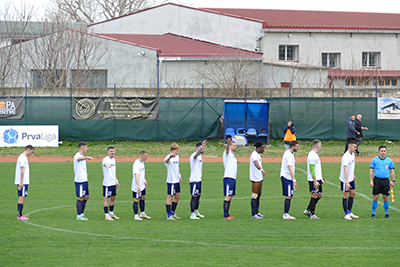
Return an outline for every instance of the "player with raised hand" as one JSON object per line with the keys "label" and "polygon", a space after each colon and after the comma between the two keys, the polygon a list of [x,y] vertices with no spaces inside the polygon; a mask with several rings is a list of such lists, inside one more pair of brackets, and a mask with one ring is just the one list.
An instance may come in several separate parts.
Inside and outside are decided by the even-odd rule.
{"label": "player with raised hand", "polygon": [[[391,218],[389,214],[389,205],[388,196],[392,189],[395,183],[395,166],[392,160],[386,156],[387,150],[387,146],[381,145],[378,150],[380,155],[372,159],[370,166],[370,185],[373,189],[372,192],[373,196],[372,209],[372,214],[370,218],[374,220],[377,207],[379,196],[381,193],[383,198],[384,204],[385,218]],[[391,181],[388,180],[391,175]]]}
{"label": "player with raised hand", "polygon": [[74,159],[74,169],[75,179],[74,177],[77,200],[76,206],[77,210],[77,215],[76,220],[88,220],[88,218],[84,216],[85,206],[86,208],[86,203],[89,198],[88,173],[87,173],[86,160],[92,160],[92,158],[84,155],[88,151],[88,146],[86,142],[79,142],[78,147],[79,151],[75,154]]}
{"label": "player with raised hand", "polygon": [[225,169],[224,174],[223,182],[224,186],[224,197],[225,195],[224,204],[224,219],[236,219],[229,214],[230,205],[232,198],[235,194],[236,190],[236,186],[237,164],[237,160],[233,152],[237,151],[236,150],[236,143],[229,138],[227,140],[227,145],[225,150],[223,154],[223,164]]}
{"label": "player with raised hand", "polygon": [[190,219],[196,219],[203,218],[205,215],[200,214],[198,210],[199,206],[199,203],[201,195],[202,175],[202,167],[203,163],[201,154],[204,153],[207,141],[205,140],[196,144],[196,150],[190,157],[190,166],[191,170],[190,175],[188,182],[190,185],[190,191],[192,196],[190,204],[191,212]]}

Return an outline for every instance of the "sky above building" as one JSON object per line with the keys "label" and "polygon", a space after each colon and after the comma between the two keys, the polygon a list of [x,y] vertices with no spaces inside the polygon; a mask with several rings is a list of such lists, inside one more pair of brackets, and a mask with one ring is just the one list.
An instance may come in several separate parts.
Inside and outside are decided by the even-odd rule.
{"label": "sky above building", "polygon": [[[175,1],[170,1],[178,4],[196,7],[234,8],[245,8],[268,9],[279,9],[302,10],[314,10],[337,11],[371,12],[390,13],[400,13],[400,5],[398,0],[382,0],[375,2],[370,2],[363,0],[338,0],[332,1],[310,0],[305,0],[301,1],[297,0],[273,1],[263,0],[251,0],[247,1],[231,0],[177,0]],[[22,2],[31,7],[35,12],[37,19],[44,16],[44,11],[46,6],[52,0],[0,0],[0,12],[2,13],[7,3],[13,2],[18,7],[20,7]]]}

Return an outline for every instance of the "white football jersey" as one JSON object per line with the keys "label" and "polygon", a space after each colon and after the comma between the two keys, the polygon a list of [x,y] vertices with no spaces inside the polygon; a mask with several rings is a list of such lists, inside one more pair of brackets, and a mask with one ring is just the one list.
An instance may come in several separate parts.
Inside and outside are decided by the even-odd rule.
{"label": "white football jersey", "polygon": [[254,150],[251,155],[250,158],[250,181],[258,182],[263,181],[263,177],[261,172],[262,171],[258,169],[255,164],[254,161],[258,161],[258,163],[262,170],[262,166],[261,155],[255,150]]}
{"label": "white football jersey", "polygon": [[290,174],[289,167],[287,166],[293,166],[293,175],[295,175],[295,163],[294,152],[293,154],[290,150],[286,150],[283,155],[281,168],[280,175],[280,176],[285,178],[289,180],[292,180],[292,178]]}
{"label": "white football jersey", "polygon": [[78,161],[78,158],[83,157],[84,157],[84,155],[78,152],[77,152],[74,157],[74,171],[75,177],[74,181],[80,183],[88,181],[87,169],[86,166],[86,160],[84,160]]}
{"label": "white football jersey", "polygon": [[167,177],[166,182],[169,183],[179,183],[179,174],[180,176],[179,169],[179,155],[177,155],[174,157],[170,158],[170,159],[167,164],[165,161],[169,156],[171,154],[169,154],[165,157],[164,162],[167,169]]}
{"label": "white football jersey", "polygon": [[190,182],[200,182],[202,178],[202,167],[203,163],[201,154],[199,154],[195,159],[194,157],[196,153],[195,151],[190,157],[190,165],[191,169],[190,176]]}
{"label": "white football jersey", "polygon": [[17,160],[15,176],[15,184],[20,184],[21,180],[21,167],[24,167],[24,171],[23,182],[24,185],[29,185],[30,181],[30,177],[29,162],[27,156],[23,153],[21,154],[20,154]]}
{"label": "white football jersey", "polygon": [[[108,156],[107,156],[103,159],[102,163],[103,177],[103,185],[106,186],[111,186],[116,185],[116,162],[115,158],[111,158]],[[110,167],[111,168],[106,168],[104,165],[106,162]]]}
{"label": "white football jersey", "polygon": [[314,152],[316,151],[311,150],[308,155],[307,160],[307,177],[308,181],[313,181],[312,175],[310,169],[310,164],[314,164],[315,166],[315,176],[317,181],[322,180],[322,171],[320,159],[318,153]]}
{"label": "white football jersey", "polygon": [[138,190],[138,185],[136,181],[136,174],[139,174],[139,179],[140,191],[141,191],[145,189],[145,167],[144,162],[142,162],[138,159],[134,162],[133,167],[133,174],[132,185],[131,190],[135,192],[140,193],[136,190]]}
{"label": "white football jersey", "polygon": [[351,154],[347,151],[346,151],[342,157],[340,174],[339,179],[344,183],[346,183],[346,181],[344,173],[344,166],[347,166],[348,168],[348,181],[351,182],[354,180],[355,161],[355,153]]}
{"label": "white football jersey", "polygon": [[237,160],[233,152],[226,153],[226,151],[224,151],[223,156],[223,164],[225,169],[224,173],[224,177],[236,179],[237,173]]}

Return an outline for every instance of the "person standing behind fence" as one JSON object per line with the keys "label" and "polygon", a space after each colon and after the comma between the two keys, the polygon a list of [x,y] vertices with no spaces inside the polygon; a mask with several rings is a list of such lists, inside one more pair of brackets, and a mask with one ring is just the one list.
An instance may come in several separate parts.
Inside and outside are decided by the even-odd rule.
{"label": "person standing behind fence", "polygon": [[355,128],[355,115],[351,115],[351,116],[348,120],[346,127],[346,130],[347,140],[344,153],[348,150],[348,146],[350,141],[354,141],[355,143],[355,137],[360,134],[359,133]]}
{"label": "person standing behind fence", "polygon": [[179,169],[179,147],[175,142],[171,146],[171,152],[165,157],[164,162],[167,169],[167,197],[166,202],[167,220],[176,220],[181,218],[176,215],[175,211],[179,200],[181,195],[180,191],[181,175]]}
{"label": "person standing behind fence", "polygon": [[15,179],[15,184],[17,185],[17,189],[19,198],[17,205],[18,214],[17,216],[17,220],[28,220],[30,219],[22,215],[22,213],[24,202],[28,194],[28,189],[30,182],[30,173],[28,157],[33,154],[34,150],[33,146],[29,145],[25,147],[25,148],[23,153],[19,155],[16,166]]}
{"label": "person standing behind fence", "polygon": [[283,129],[284,134],[285,132],[284,139],[285,148],[286,150],[290,149],[290,142],[296,140],[296,130],[294,126],[294,125],[291,120],[289,120],[286,126]]}
{"label": "person standing behind fence", "polygon": [[76,220],[88,220],[88,218],[84,216],[84,212],[86,203],[89,198],[88,177],[86,164],[86,160],[92,160],[92,158],[88,156],[83,156],[87,152],[88,146],[86,142],[79,142],[78,147],[79,151],[75,155],[73,160],[74,164],[75,184],[77,200],[76,205],[77,211],[77,215]]}
{"label": "person standing behind fence", "polygon": [[356,155],[358,156],[363,154],[361,153],[360,153],[358,149],[360,144],[361,144],[363,136],[363,130],[368,130],[368,128],[362,125],[361,121],[362,117],[362,115],[360,114],[358,114],[356,119],[355,122],[355,130],[359,132],[359,134],[355,136],[355,140],[357,145]]}

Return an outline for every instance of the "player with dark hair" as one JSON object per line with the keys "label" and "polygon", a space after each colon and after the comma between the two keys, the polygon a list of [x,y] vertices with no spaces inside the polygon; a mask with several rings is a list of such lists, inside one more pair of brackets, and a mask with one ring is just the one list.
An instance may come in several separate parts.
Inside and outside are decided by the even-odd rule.
{"label": "player with dark hair", "polygon": [[280,173],[282,185],[283,192],[283,196],[285,196],[284,209],[283,219],[288,219],[292,220],[297,219],[289,214],[290,207],[291,203],[291,200],[293,196],[293,190],[297,190],[297,182],[295,178],[295,162],[294,153],[298,151],[299,147],[298,141],[290,141],[290,148],[284,152],[282,160],[281,169]]}
{"label": "player with dark hair", "polygon": [[201,154],[204,154],[205,148],[207,141],[205,140],[196,144],[196,150],[190,157],[190,165],[191,169],[190,176],[188,180],[190,187],[190,191],[192,196],[190,204],[191,212],[190,219],[197,219],[205,217],[198,212],[200,197],[201,197],[202,171],[202,167],[203,163]]}
{"label": "player with dark hair", "polygon": [[227,145],[225,150],[223,154],[223,164],[225,169],[224,174],[223,182],[224,186],[224,197],[225,195],[224,204],[224,219],[236,219],[229,214],[230,205],[232,198],[235,194],[236,188],[237,162],[237,160],[233,152],[237,151],[236,150],[236,143],[229,138],[227,140]]}
{"label": "player with dark hair", "polygon": [[[372,209],[372,214],[370,218],[374,220],[380,193],[382,195],[384,203],[385,218],[391,218],[389,215],[389,205],[388,196],[390,192],[390,187],[393,187],[395,183],[395,166],[392,160],[386,156],[387,151],[387,147],[382,144],[379,148],[379,156],[372,159],[370,166],[370,185],[373,189],[372,192],[373,196]],[[389,178],[391,175],[391,180],[389,183]]]}
{"label": "player with dark hair", "polygon": [[348,220],[357,219],[360,217],[352,213],[352,208],[355,195],[355,183],[356,177],[354,172],[355,170],[355,153],[357,146],[354,140],[349,140],[348,145],[348,149],[342,157],[341,166],[340,177],[339,177],[341,185],[341,189],[343,192],[342,206],[345,214],[344,219]]}
{"label": "player with dark hair", "polygon": [[73,160],[74,164],[74,169],[75,179],[74,177],[77,200],[76,205],[77,211],[77,215],[76,220],[88,220],[88,218],[84,216],[84,212],[89,195],[88,178],[86,163],[86,160],[92,160],[92,158],[88,156],[83,156],[87,152],[88,146],[86,142],[79,142],[78,147],[79,151],[75,155]]}
{"label": "player with dark hair", "polygon": [[17,160],[15,175],[15,183],[17,186],[18,195],[19,199],[18,198],[17,209],[18,211],[17,220],[28,220],[30,219],[22,215],[23,205],[24,207],[24,202],[28,194],[28,189],[30,182],[30,173],[28,157],[34,153],[34,149],[32,145],[25,146],[24,152],[20,154]]}
{"label": "player with dark hair", "polygon": [[261,154],[265,151],[265,147],[262,141],[257,141],[254,145],[256,148],[252,153],[250,157],[250,180],[252,183],[252,190],[251,205],[252,219],[261,219],[265,217],[265,215],[262,215],[259,211],[260,199],[262,190],[263,178],[268,174],[262,169]]}
{"label": "player with dark hair", "polygon": [[179,147],[175,142],[171,146],[171,152],[165,157],[164,162],[167,169],[167,197],[166,202],[167,220],[173,220],[182,219],[176,215],[175,211],[179,200],[181,195],[180,192],[181,175],[179,169]]}
{"label": "player with dark hair", "polygon": [[[151,219],[152,218],[145,213],[145,200],[146,194],[147,182],[145,178],[145,167],[144,163],[148,157],[148,153],[143,150],[139,152],[139,158],[134,162],[133,167],[132,191],[134,200],[133,205],[133,210],[135,215],[134,220],[139,220],[140,222],[143,218],[147,219]],[[139,217],[138,210],[139,205],[141,212]]]}
{"label": "player with dark hair", "polygon": [[322,174],[321,162],[318,153],[321,148],[321,140],[315,139],[312,144],[312,150],[308,153],[307,162],[307,178],[309,185],[309,189],[311,194],[311,198],[309,204],[307,208],[303,213],[308,216],[312,219],[320,219],[315,214],[315,207],[318,202],[322,197],[322,185],[323,181]]}
{"label": "player with dark hair", "polygon": [[103,196],[104,198],[103,207],[105,214],[105,220],[109,220],[120,219],[114,213],[114,205],[116,196],[116,192],[120,185],[116,176],[116,162],[114,157],[115,153],[115,148],[111,146],[107,149],[108,156],[105,157],[102,162],[103,177]]}

